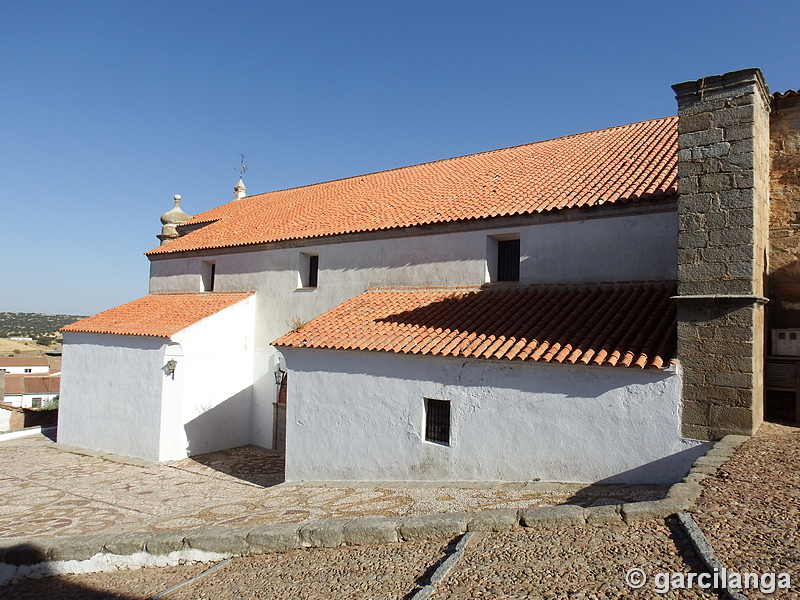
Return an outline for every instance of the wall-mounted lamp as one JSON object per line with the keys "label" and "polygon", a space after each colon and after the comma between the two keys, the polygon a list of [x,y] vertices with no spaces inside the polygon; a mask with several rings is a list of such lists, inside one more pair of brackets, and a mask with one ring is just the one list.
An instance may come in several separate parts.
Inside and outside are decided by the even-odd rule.
{"label": "wall-mounted lamp", "polygon": [[177,361],[174,359],[170,359],[166,364],[165,368],[166,372],[166,374],[171,375],[172,379],[174,379],[174,375],[175,369],[177,365]]}
{"label": "wall-mounted lamp", "polygon": [[286,372],[279,367],[281,366],[279,366],[274,373],[275,377],[275,380],[277,385],[281,385],[283,382],[286,375]]}

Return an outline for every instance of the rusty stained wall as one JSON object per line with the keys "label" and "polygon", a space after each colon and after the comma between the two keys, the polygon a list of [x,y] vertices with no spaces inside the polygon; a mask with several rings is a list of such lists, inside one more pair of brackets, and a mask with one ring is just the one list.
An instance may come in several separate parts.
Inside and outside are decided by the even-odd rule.
{"label": "rusty stained wall", "polygon": [[790,92],[783,97],[779,94],[773,98],[770,120],[770,147],[771,159],[770,182],[770,215],[768,287],[767,294],[771,301],[768,307],[768,328],[800,328],[800,93]]}

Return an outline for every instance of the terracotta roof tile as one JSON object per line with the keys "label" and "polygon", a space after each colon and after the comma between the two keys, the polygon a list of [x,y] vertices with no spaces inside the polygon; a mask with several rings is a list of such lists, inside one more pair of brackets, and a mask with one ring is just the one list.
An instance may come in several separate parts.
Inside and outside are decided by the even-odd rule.
{"label": "terracotta roof tile", "polygon": [[43,374],[39,375],[6,375],[5,390],[5,395],[38,394],[51,394],[59,392],[60,384],[60,376],[55,376]]}
{"label": "terracotta roof tile", "polygon": [[614,203],[676,193],[677,159],[677,117],[668,117],[518,146],[248,197],[202,213],[186,223],[206,225],[147,253],[152,256],[190,250],[219,248],[406,227],[463,220],[545,212],[558,209]]}
{"label": "terracotta roof tile", "polygon": [[19,356],[17,357],[0,357],[0,368],[7,367],[32,367],[45,366],[50,367],[46,357],[40,356],[27,357],[23,356]]}
{"label": "terracotta roof tile", "polygon": [[676,285],[670,281],[618,284],[590,284],[578,286],[536,286],[467,288],[411,288],[373,289],[345,302],[274,342],[276,346],[329,349],[361,349],[430,355],[604,365],[661,369],[668,366],[676,351],[676,309],[670,297],[676,294]]}
{"label": "terracotta roof tile", "polygon": [[251,296],[254,292],[212,292],[214,293],[176,294],[153,294],[65,326],[60,331],[159,337],[169,337],[191,325]]}

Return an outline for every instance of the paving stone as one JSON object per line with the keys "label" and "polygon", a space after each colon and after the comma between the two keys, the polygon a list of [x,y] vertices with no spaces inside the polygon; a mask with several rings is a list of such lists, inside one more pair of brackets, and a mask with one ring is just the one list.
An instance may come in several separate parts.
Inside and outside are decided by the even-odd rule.
{"label": "paving stone", "polygon": [[299,532],[300,526],[294,522],[287,524],[278,524],[258,526],[253,527],[248,534],[246,540],[251,552],[284,552],[301,547]]}
{"label": "paving stone", "polygon": [[399,529],[401,537],[406,540],[419,540],[450,539],[466,532],[469,514],[461,512],[456,513],[439,513],[428,515],[409,517],[401,519]]}
{"label": "paving stone", "polygon": [[585,524],[584,511],[582,507],[575,505],[563,505],[559,506],[531,508],[520,511],[520,523],[525,527],[551,527],[567,525],[581,525]]}
{"label": "paving stone", "polygon": [[100,534],[98,535],[75,536],[60,538],[54,538],[46,542],[47,549],[46,554],[48,560],[86,560],[99,553],[104,553],[104,544],[107,536]]}
{"label": "paving stone", "polygon": [[233,527],[210,527],[187,533],[184,539],[187,546],[195,549],[226,554],[242,555],[246,553],[248,547],[246,539],[251,528]]}
{"label": "paving stone", "polygon": [[129,532],[107,536],[104,543],[104,547],[107,552],[120,555],[128,555],[145,550],[145,546],[148,539],[152,536],[152,532]]}
{"label": "paving stone", "polygon": [[346,524],[343,529],[344,543],[351,545],[360,545],[390,543],[399,541],[398,526],[398,519],[376,518],[360,518],[352,521]]}
{"label": "paving stone", "polygon": [[150,535],[146,541],[145,548],[148,553],[155,555],[165,555],[171,552],[184,549],[185,543],[185,533],[180,531],[168,531],[166,532],[157,532]]}
{"label": "paving stone", "polygon": [[301,542],[303,546],[310,547],[336,547],[344,544],[345,540],[343,530],[345,525],[351,521],[347,519],[326,519],[309,523],[301,528],[299,532]]}
{"label": "paving stone", "polygon": [[588,507],[583,509],[584,518],[588,524],[593,524],[593,525],[610,523],[622,521],[621,509],[621,505],[604,505],[602,506]]}
{"label": "paving stone", "polygon": [[679,483],[672,486],[667,494],[667,498],[683,499],[687,501],[692,502],[697,499],[704,489],[699,483]]}
{"label": "paving stone", "polygon": [[469,520],[467,528],[468,531],[502,531],[514,528],[519,524],[519,515],[517,510],[511,509],[495,509],[478,511],[472,514]]}
{"label": "paving stone", "polygon": [[632,523],[663,519],[686,509],[688,503],[672,498],[654,501],[634,503],[626,503],[622,505],[622,516],[626,523]]}

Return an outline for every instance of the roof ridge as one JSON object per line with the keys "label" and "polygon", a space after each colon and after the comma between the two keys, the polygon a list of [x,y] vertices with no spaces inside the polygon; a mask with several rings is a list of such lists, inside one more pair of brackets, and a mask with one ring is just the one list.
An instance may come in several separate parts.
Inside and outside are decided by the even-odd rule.
{"label": "roof ridge", "polygon": [[[499,152],[556,141],[597,133],[610,131],[658,121],[665,121],[678,118],[675,114],[663,117],[650,119],[581,132],[519,144],[497,148],[489,150],[444,158],[375,171],[302,185],[279,189],[248,196],[236,201],[231,200],[220,206],[224,206],[228,204],[271,194],[312,187],[320,185],[351,180],[384,173],[390,173],[406,169],[425,166],[472,157],[477,157]],[[193,217],[192,222],[196,222]]]}

